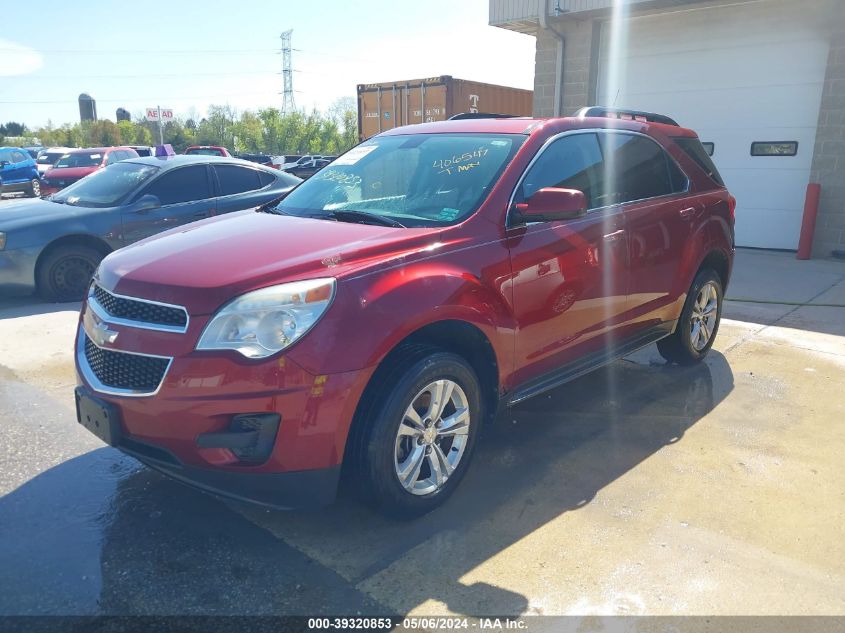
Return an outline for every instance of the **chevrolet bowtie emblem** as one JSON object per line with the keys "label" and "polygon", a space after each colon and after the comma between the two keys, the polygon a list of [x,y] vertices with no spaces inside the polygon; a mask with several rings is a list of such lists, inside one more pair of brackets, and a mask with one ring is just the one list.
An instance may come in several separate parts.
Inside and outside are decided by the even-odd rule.
{"label": "chevrolet bowtie emblem", "polygon": [[118,336],[118,332],[110,329],[104,322],[98,322],[94,328],[94,336],[95,342],[99,345],[106,343],[113,344],[116,340]]}
{"label": "chevrolet bowtie emblem", "polygon": [[89,337],[96,345],[101,346],[105,344],[113,344],[117,339],[119,332],[109,328],[108,325],[89,310],[86,314],[86,331]]}

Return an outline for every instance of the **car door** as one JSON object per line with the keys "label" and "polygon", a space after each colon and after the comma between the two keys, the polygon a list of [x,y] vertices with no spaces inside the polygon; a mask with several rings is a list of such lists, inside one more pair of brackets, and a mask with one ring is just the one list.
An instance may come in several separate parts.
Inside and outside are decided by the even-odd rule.
{"label": "car door", "polygon": [[691,234],[692,221],[703,211],[703,205],[688,195],[689,181],[672,157],[653,139],[645,135],[622,131],[604,130],[599,135],[605,161],[608,166],[607,190],[613,201],[622,205],[626,220],[630,258],[630,280],[628,298],[630,323],[628,328],[633,331],[676,318],[684,298],[676,283],[684,251]]}
{"label": "car door", "polygon": [[134,197],[133,203],[146,195],[154,195],[162,205],[154,209],[133,210],[133,204],[127,205],[123,213],[124,239],[130,243],[175,227],[214,215],[216,206],[207,166],[203,164],[186,166],[170,169],[148,184]]}
{"label": "car door", "polygon": [[12,162],[12,167],[9,178],[9,182],[18,183],[16,184],[24,183],[30,180],[28,170],[30,158],[27,153],[21,150],[12,150],[11,154]]}
{"label": "car door", "polygon": [[548,187],[571,188],[584,192],[588,206],[587,214],[577,219],[512,225],[508,230],[513,279],[513,304],[518,326],[515,354],[515,382],[522,383],[544,376],[590,352],[603,347],[613,335],[627,304],[628,264],[624,214],[619,206],[604,206],[601,201],[604,174],[601,151],[596,133],[564,133],[544,146],[527,170],[514,195],[514,203],[526,202],[538,189]]}
{"label": "car door", "polygon": [[222,214],[257,206],[267,201],[265,196],[259,194],[260,190],[267,186],[274,180],[273,176],[260,170],[245,166],[229,164],[216,164],[211,167],[217,182],[218,194],[216,205],[216,214]]}

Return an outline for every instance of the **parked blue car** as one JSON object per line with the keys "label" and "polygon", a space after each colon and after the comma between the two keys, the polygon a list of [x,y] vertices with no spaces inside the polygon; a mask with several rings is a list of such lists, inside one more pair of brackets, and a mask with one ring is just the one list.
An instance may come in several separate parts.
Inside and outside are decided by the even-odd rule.
{"label": "parked blue car", "polygon": [[235,158],[178,155],[162,157],[133,158],[114,163],[87,176],[50,197],[37,200],[7,201],[0,204],[0,297],[6,294],[37,291],[47,300],[66,301],[82,299],[99,261],[113,250],[164,231],[204,218],[257,207],[281,198],[302,181],[288,174]]}
{"label": "parked blue car", "polygon": [[30,197],[40,197],[40,179],[35,160],[25,149],[14,147],[0,147],[0,193],[23,192]]}

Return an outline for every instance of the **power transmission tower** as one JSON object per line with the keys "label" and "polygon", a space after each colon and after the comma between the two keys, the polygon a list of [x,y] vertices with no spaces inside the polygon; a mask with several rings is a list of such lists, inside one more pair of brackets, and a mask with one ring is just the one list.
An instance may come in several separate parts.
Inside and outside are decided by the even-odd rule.
{"label": "power transmission tower", "polygon": [[282,46],[283,67],[282,72],[284,84],[282,112],[289,113],[295,111],[296,108],[294,98],[292,75],[292,53],[291,40],[292,30],[287,30],[281,34]]}

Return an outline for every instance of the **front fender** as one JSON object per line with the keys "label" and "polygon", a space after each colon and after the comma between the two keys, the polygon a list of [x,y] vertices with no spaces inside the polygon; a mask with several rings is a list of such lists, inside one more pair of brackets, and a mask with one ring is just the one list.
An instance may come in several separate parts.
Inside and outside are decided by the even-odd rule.
{"label": "front fender", "polygon": [[408,336],[426,325],[445,320],[456,320],[474,325],[488,338],[496,355],[500,371],[508,372],[512,364],[515,323],[512,311],[500,292],[484,284],[479,276],[453,266],[446,262],[426,261],[340,281],[334,303],[322,321],[290,352],[295,361],[310,371],[317,373],[330,373],[350,371],[376,365],[397,345]]}

